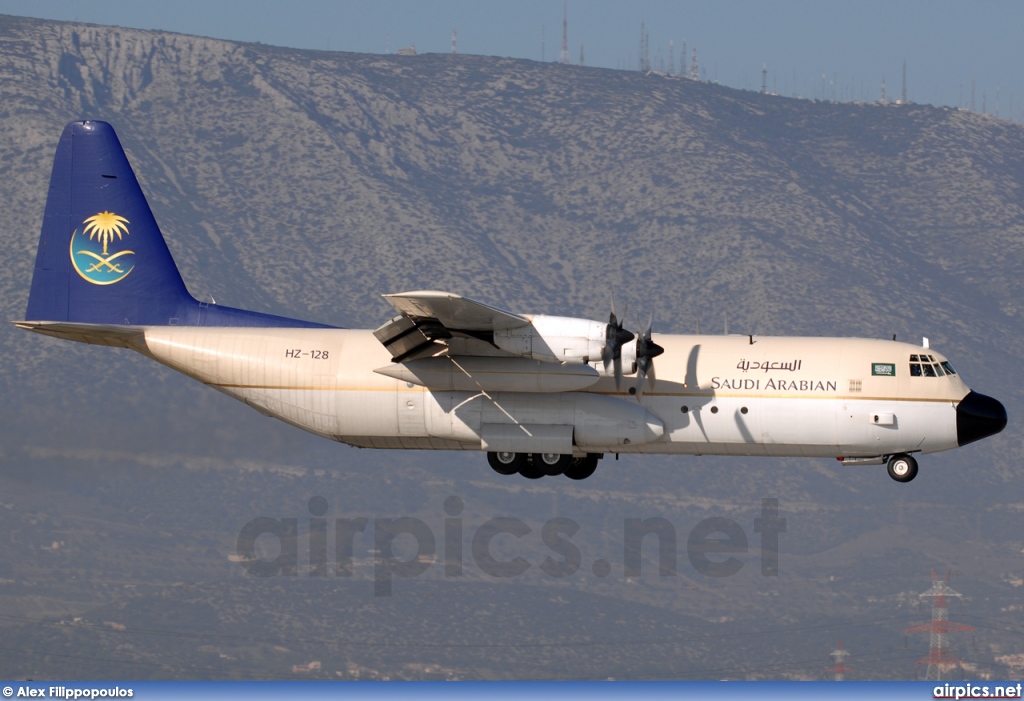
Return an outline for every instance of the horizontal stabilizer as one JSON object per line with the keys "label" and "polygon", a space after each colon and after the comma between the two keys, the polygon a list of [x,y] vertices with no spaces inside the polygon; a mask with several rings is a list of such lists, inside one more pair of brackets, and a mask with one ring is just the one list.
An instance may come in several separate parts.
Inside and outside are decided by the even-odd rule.
{"label": "horizontal stabilizer", "polygon": [[19,328],[57,338],[91,344],[144,350],[145,327],[137,326],[77,323],[46,321],[17,321],[12,323]]}

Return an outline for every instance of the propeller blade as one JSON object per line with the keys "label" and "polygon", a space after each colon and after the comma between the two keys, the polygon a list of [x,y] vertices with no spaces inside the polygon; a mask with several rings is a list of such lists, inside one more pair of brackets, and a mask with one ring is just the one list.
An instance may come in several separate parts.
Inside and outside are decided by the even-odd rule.
{"label": "propeller blade", "polygon": [[637,377],[633,393],[638,401],[643,397],[643,388],[646,376],[645,365],[638,362]]}
{"label": "propeller blade", "polygon": [[622,371],[621,352],[622,346],[635,338],[635,334],[625,329],[624,325],[625,313],[621,321],[617,316],[616,312],[614,295],[611,295],[611,311],[606,329],[605,345],[602,351],[602,359],[606,373],[610,365],[614,365],[614,374],[617,390],[621,388]]}
{"label": "propeller blade", "polygon": [[664,348],[655,343],[651,340],[653,324],[653,312],[652,310],[647,328],[637,339],[637,380],[634,393],[638,399],[642,396],[643,387],[646,380],[650,376],[652,389],[656,381],[653,359],[664,353]]}

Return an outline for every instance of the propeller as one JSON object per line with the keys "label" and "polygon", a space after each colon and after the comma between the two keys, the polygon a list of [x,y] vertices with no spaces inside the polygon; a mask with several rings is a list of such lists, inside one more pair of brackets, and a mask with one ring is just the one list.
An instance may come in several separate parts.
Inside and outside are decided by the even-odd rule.
{"label": "propeller", "polygon": [[637,370],[637,381],[635,387],[635,393],[638,399],[642,396],[643,387],[645,380],[649,375],[652,389],[656,381],[653,359],[664,353],[664,348],[655,343],[651,339],[653,320],[653,312],[652,312],[645,332],[637,338],[636,356]]}
{"label": "propeller", "polygon": [[606,372],[610,364],[614,364],[614,373],[617,390],[620,389],[622,376],[622,367],[621,352],[622,346],[635,338],[635,334],[623,328],[625,314],[621,322],[617,317],[615,309],[614,296],[611,301],[611,311],[608,323],[606,327],[606,337],[602,355]]}

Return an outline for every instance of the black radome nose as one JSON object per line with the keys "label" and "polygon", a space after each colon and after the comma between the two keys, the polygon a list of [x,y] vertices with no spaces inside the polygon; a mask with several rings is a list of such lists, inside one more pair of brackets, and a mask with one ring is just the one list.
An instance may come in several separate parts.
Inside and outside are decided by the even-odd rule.
{"label": "black radome nose", "polygon": [[962,446],[998,433],[1004,429],[1007,423],[1007,415],[1004,406],[996,399],[970,390],[968,395],[964,397],[956,407],[956,417],[958,445]]}

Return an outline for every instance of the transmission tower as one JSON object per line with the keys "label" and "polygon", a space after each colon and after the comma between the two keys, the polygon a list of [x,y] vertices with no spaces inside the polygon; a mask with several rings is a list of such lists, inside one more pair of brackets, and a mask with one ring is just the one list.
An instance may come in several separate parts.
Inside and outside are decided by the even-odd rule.
{"label": "transmission tower", "polygon": [[835,681],[844,681],[846,673],[851,669],[845,665],[845,660],[850,654],[848,651],[844,650],[842,641],[840,639],[836,650],[829,654],[836,661],[832,669]]}
{"label": "transmission tower", "polygon": [[569,57],[568,40],[567,23],[567,0],[564,1],[563,25],[562,44],[561,48],[560,63],[565,64],[569,64],[570,60]]}
{"label": "transmission tower", "polygon": [[905,106],[907,103],[907,90],[906,67],[906,61],[904,58],[902,69],[901,101],[900,104]]}
{"label": "transmission tower", "polygon": [[649,48],[649,35],[642,21],[641,26],[640,39],[638,55],[638,70],[641,72],[647,72],[651,70],[651,66]]}
{"label": "transmission tower", "polygon": [[942,680],[947,672],[961,665],[961,661],[950,654],[948,648],[948,634],[952,632],[961,632],[974,631],[972,627],[948,621],[948,597],[962,598],[962,595],[955,591],[947,584],[950,575],[949,571],[943,579],[939,579],[933,570],[931,574],[933,587],[919,595],[919,598],[932,598],[932,617],[931,622],[908,628],[906,632],[928,632],[930,636],[930,648],[928,656],[917,661],[917,665],[927,665],[925,680]]}

